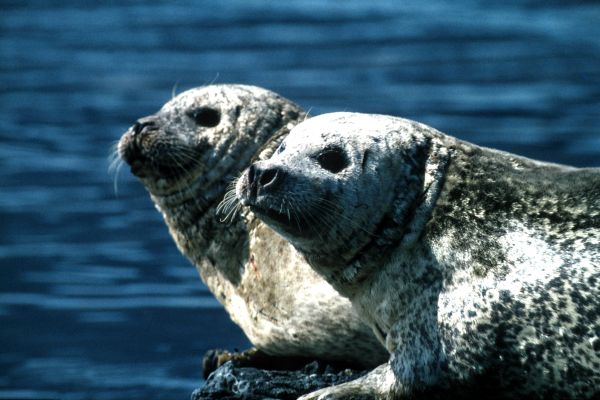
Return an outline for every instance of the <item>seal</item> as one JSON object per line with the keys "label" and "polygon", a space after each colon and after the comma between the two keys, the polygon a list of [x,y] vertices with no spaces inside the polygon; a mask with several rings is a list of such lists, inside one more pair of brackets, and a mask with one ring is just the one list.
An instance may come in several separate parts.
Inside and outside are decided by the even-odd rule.
{"label": "seal", "polygon": [[312,267],[352,303],[392,355],[389,361],[358,380],[311,393],[302,399],[441,397],[553,398],[568,399],[590,398],[600,395],[600,168],[581,169],[541,162],[463,142],[417,122],[389,116],[346,113],[333,113],[312,118],[296,126],[270,159],[254,162],[235,184],[239,200],[296,247]]}
{"label": "seal", "polygon": [[[161,213],[178,248],[195,266],[204,282],[256,348],[270,356],[300,357],[324,360],[362,368],[375,366],[386,361],[389,356],[368,327],[361,321],[348,300],[341,296],[308,266],[295,249],[249,212],[219,214],[218,205],[222,200],[232,180],[255,159],[262,159],[270,155],[290,129],[308,116],[300,107],[273,92],[257,87],[241,85],[211,85],[186,91],[171,99],[157,113],[140,119],[123,135],[118,144],[118,153],[144,185],[156,207]],[[254,358],[264,364],[264,353]],[[358,349],[350,343],[363,343]],[[247,355],[254,356],[256,352],[250,351]]]}

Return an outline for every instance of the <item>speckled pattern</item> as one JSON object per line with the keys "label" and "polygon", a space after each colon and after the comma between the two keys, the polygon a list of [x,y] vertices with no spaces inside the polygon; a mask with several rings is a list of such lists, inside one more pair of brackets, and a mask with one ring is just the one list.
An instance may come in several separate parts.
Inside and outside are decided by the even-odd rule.
{"label": "speckled pattern", "polygon": [[292,127],[307,116],[298,106],[272,92],[257,87],[238,85],[212,85],[187,91],[172,99],[156,114],[142,118],[123,135],[119,145],[119,152],[144,184],[163,217],[178,247],[195,265],[202,279],[255,346],[269,355],[310,357],[344,362],[354,366],[373,367],[386,360],[388,355],[371,331],[359,318],[348,300],[341,296],[311,269],[293,247],[248,212],[225,209],[219,214],[217,205],[222,201],[230,182],[255,158],[261,159],[269,156]]}
{"label": "speckled pattern", "polygon": [[[295,127],[271,160],[257,162],[238,182],[238,197],[306,255],[312,266],[353,302],[392,354],[391,360],[357,382],[320,390],[302,399],[364,397],[368,398],[423,397],[530,398],[576,399],[597,397],[600,386],[600,305],[598,286],[600,275],[600,169],[579,169],[536,161],[459,141],[424,125],[394,117],[361,114],[337,113],[313,118]],[[312,237],[301,229],[311,221],[320,221],[319,234]],[[324,198],[336,205],[317,215],[315,205]],[[293,199],[292,218],[287,219],[283,199]],[[322,157],[335,148],[337,163]],[[344,240],[359,241],[350,248],[344,246]]]}

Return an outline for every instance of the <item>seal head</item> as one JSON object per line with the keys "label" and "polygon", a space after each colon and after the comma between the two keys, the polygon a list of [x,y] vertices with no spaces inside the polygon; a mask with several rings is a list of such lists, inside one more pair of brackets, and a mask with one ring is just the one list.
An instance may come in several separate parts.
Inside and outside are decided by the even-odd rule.
{"label": "seal head", "polygon": [[334,113],[326,119],[319,117],[307,121],[281,144],[271,159],[255,163],[247,169],[237,182],[236,191],[242,205],[247,206],[278,232],[292,242],[305,256],[309,262],[337,288],[355,284],[370,272],[365,268],[390,255],[388,251],[405,238],[411,238],[430,210],[429,204],[439,191],[439,179],[446,165],[448,152],[436,142],[435,135],[423,135],[424,128],[419,124],[406,120],[385,118],[356,114],[352,120],[357,125],[364,126],[359,135],[342,135],[339,130],[347,119],[347,113]]}
{"label": "seal head", "polygon": [[138,177],[152,194],[161,197],[185,193],[185,187],[202,185],[205,189],[221,180],[227,180],[231,173],[253,157],[259,148],[269,141],[278,140],[305,114],[299,107],[271,92],[255,87],[239,85],[214,85],[186,91],[165,104],[158,113],[139,119],[123,136],[118,145],[118,153],[130,165],[132,173]]}

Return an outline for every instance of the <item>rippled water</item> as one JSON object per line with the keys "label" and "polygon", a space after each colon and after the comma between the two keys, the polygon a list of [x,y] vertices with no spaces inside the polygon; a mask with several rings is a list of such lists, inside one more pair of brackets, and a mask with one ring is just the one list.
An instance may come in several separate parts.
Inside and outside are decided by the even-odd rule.
{"label": "rippled water", "polygon": [[126,170],[116,179],[107,173],[110,147],[136,118],[154,112],[177,91],[213,82],[258,84],[276,91],[317,113],[340,110],[388,113],[416,119],[460,138],[540,159],[582,166],[600,166],[600,5],[594,2],[480,1],[351,1],[228,1],[92,2],[3,0],[0,7],[0,398],[120,399],[125,398],[186,398],[200,382],[200,356],[211,347],[242,348],[249,345],[240,330],[232,324],[171,241],[166,229],[141,185]]}

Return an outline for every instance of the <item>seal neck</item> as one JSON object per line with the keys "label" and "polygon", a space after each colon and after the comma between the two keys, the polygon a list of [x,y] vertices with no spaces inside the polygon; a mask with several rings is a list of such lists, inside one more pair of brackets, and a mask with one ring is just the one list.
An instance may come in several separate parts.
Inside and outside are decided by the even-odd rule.
{"label": "seal neck", "polygon": [[[394,251],[411,249],[417,242],[424,231],[425,226],[432,214],[433,209],[443,187],[445,173],[450,163],[451,156],[447,148],[432,137],[428,142],[421,155],[420,171],[413,171],[423,177],[414,188],[400,188],[391,204],[406,204],[405,207],[394,207],[386,213],[372,235],[374,239],[368,242],[333,278],[332,285],[339,291],[352,298],[358,287],[371,276],[375,270],[385,263]],[[413,194],[411,199],[407,202],[406,195],[407,190]]]}
{"label": "seal neck", "polygon": [[222,179],[207,187],[197,181],[189,188],[182,192],[164,197],[150,195],[161,212],[172,236],[181,252],[187,256],[194,265],[200,267],[207,257],[215,264],[220,264],[218,260],[222,257],[216,249],[227,248],[231,242],[236,242],[246,231],[244,220],[245,214],[241,214],[229,224],[221,222],[216,211],[217,206],[221,200],[227,186],[227,179]]}

